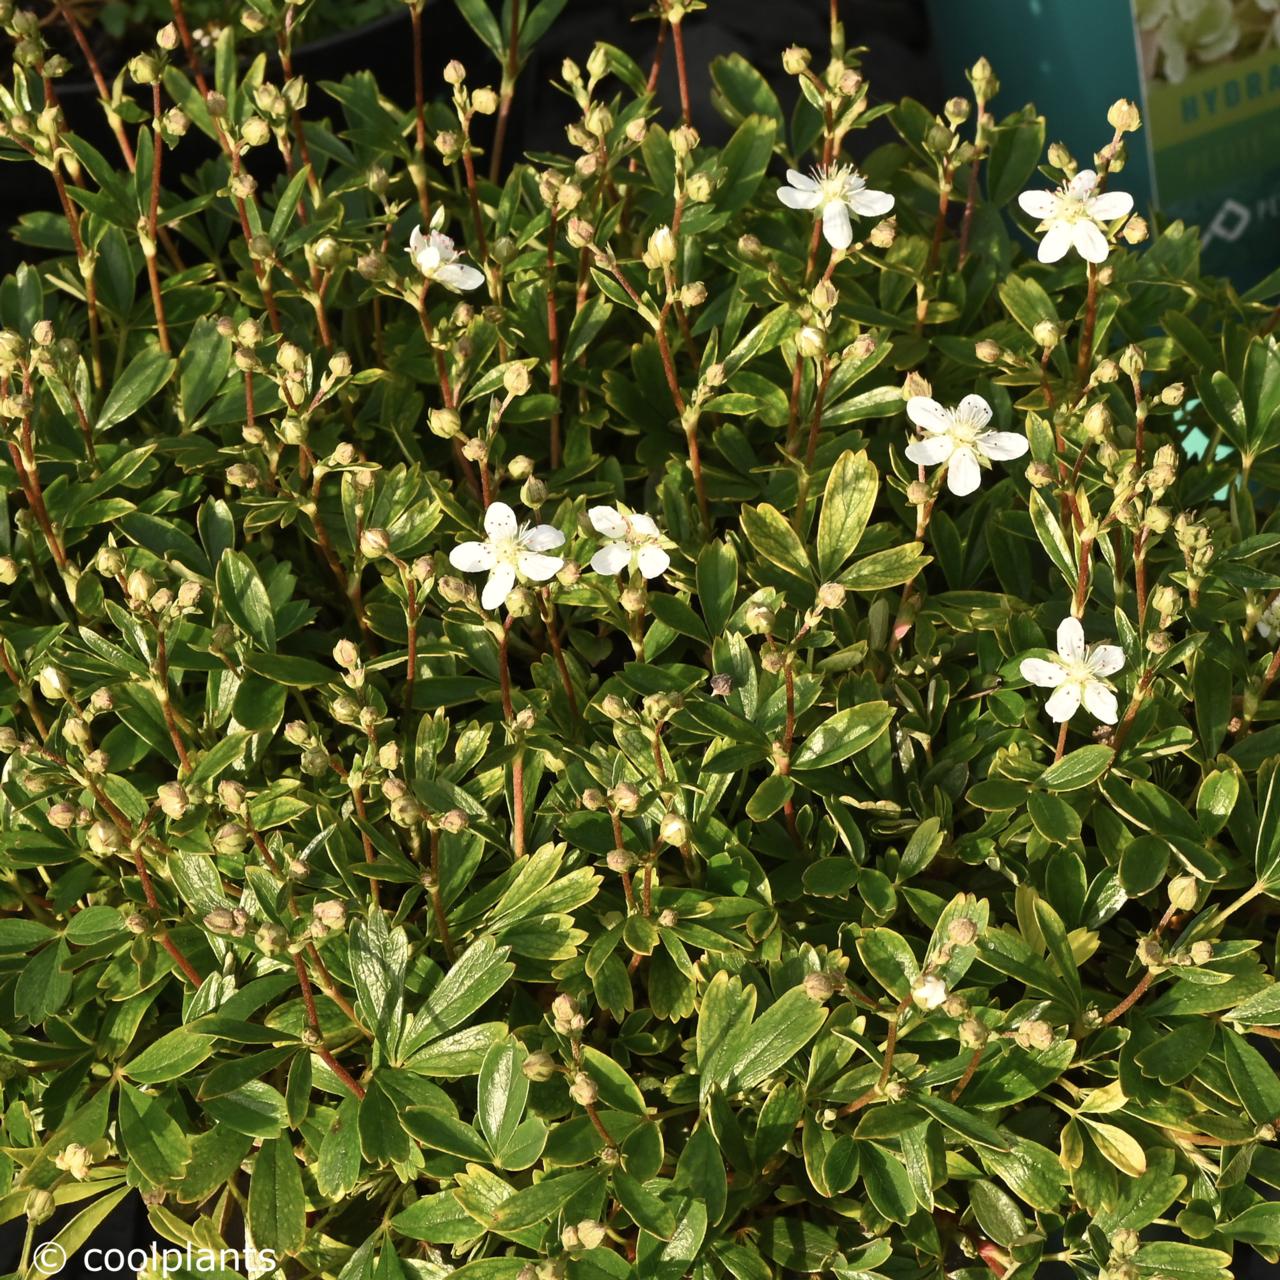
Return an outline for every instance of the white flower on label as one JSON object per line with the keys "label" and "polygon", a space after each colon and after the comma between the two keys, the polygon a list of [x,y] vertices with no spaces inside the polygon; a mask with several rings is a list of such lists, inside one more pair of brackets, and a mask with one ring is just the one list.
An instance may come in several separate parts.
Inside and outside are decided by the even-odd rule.
{"label": "white flower on label", "polygon": [[1111,250],[1102,226],[1130,214],[1134,204],[1132,196],[1123,192],[1097,193],[1098,175],[1094,170],[1084,169],[1056,191],[1038,190],[1024,191],[1019,197],[1019,205],[1026,213],[1038,219],[1044,232],[1037,254],[1039,261],[1046,263],[1058,262],[1072,247],[1085,260],[1094,264],[1104,262]]}
{"label": "white flower on label", "polygon": [[817,210],[822,220],[824,237],[833,249],[846,250],[854,240],[850,213],[869,218],[880,218],[894,208],[894,197],[887,193],[870,189],[857,169],[850,165],[834,165],[816,168],[810,177],[792,169],[787,170],[787,184],[779,188],[778,197],[789,208],[800,210]]}
{"label": "white flower on label", "polygon": [[968,496],[981,484],[981,469],[992,462],[1016,459],[1027,452],[1029,444],[1021,434],[986,429],[992,417],[991,407],[980,395],[967,395],[955,408],[946,408],[930,397],[914,396],[907,401],[906,412],[911,421],[926,434],[924,438],[909,444],[905,452],[908,459],[922,466],[945,465],[948,489],[956,496]]}
{"label": "white flower on label", "polygon": [[456,292],[474,290],[485,282],[483,273],[475,267],[459,260],[461,256],[450,237],[434,229],[425,234],[418,226],[411,234],[408,252],[421,273],[428,281],[435,281]]}
{"label": "white flower on label", "polygon": [[550,579],[565,565],[562,557],[544,554],[564,544],[564,533],[550,525],[520,525],[512,508],[503,502],[493,502],[485,512],[484,523],[487,540],[463,542],[451,550],[449,558],[452,566],[464,572],[473,573],[488,572],[489,576],[481,595],[481,607],[491,610],[498,608],[515,586],[518,578],[541,583]]}
{"label": "white flower on label", "polygon": [[1046,703],[1046,710],[1053,721],[1059,723],[1070,720],[1081,704],[1099,721],[1106,724],[1116,724],[1118,708],[1115,692],[1106,678],[1120,670],[1124,662],[1123,651],[1115,644],[1097,644],[1086,647],[1082,624],[1072,616],[1061,621],[1057,630],[1057,656],[1050,660],[1025,658],[1020,665],[1021,676],[1033,685],[1055,690]]}
{"label": "white flower on label", "polygon": [[592,557],[590,565],[595,572],[607,575],[615,575],[629,568],[637,569],[647,580],[663,575],[670,565],[670,557],[662,545],[662,536],[655,521],[644,513],[625,514],[615,507],[597,506],[589,509],[587,515],[594,529],[608,540]]}
{"label": "white flower on label", "polygon": [[911,999],[920,1010],[929,1011],[938,1008],[946,1002],[949,993],[943,980],[935,974],[923,974],[914,983],[911,990]]}

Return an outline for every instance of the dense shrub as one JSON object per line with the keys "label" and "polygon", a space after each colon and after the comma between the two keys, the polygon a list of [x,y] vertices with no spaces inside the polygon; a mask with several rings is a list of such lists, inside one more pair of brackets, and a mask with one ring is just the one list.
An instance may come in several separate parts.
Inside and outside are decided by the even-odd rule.
{"label": "dense shrub", "polygon": [[[32,262],[0,284],[0,414],[6,431],[0,925],[3,1218],[28,1218],[23,1268],[51,1236],[71,1252],[123,1200],[141,1192],[156,1233],[177,1247],[269,1250],[289,1276],[760,1280],[773,1276],[1029,1276],[1053,1259],[1083,1277],[1213,1280],[1245,1251],[1280,1252],[1280,1089],[1267,1052],[1280,1024],[1272,905],[1280,894],[1279,539],[1274,512],[1280,393],[1273,278],[1246,295],[1201,274],[1193,229],[1149,229],[1122,191],[1136,108],[1117,102],[1089,159],[1050,145],[1032,108],[994,119],[992,69],[972,69],[973,101],[872,105],[856,49],[785,53],[795,111],[741,58],[715,63],[716,103],[735,130],[722,150],[652,113],[647,71],[610,46],[563,70],[570,152],[504,167],[499,152],[520,65],[557,3],[498,14],[458,0],[502,69],[449,67],[445,102],[400,110],[365,72],[308,88],[220,37],[215,67],[194,69],[173,26],[106,93],[118,157],[66,132],[44,26],[5,3],[16,68],[0,99],[10,181],[48,184],[51,210],[17,227]],[[685,6],[662,0],[662,48],[681,55]],[[880,117],[900,139],[868,151],[863,126]]]}

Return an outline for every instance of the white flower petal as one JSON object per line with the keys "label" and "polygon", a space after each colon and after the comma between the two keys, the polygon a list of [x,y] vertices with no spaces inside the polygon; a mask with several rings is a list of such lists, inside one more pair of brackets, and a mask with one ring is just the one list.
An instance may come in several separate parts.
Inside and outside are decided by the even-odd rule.
{"label": "white flower petal", "polygon": [[512,539],[517,535],[518,523],[514,511],[508,504],[501,502],[493,502],[487,509],[484,515],[484,529],[491,539]]}
{"label": "white flower petal", "polygon": [[812,192],[818,190],[819,183],[815,178],[794,169],[787,169],[786,174],[787,182],[792,187],[802,191]]}
{"label": "white flower petal", "polygon": [[1115,693],[1100,681],[1087,681],[1083,689],[1083,702],[1087,711],[1103,724],[1115,724],[1118,717],[1118,705]]}
{"label": "white flower petal", "polygon": [[616,508],[602,505],[589,508],[587,514],[592,527],[599,533],[610,538],[625,538],[627,531],[627,523],[625,518]]}
{"label": "white flower petal", "polygon": [[853,231],[848,207],[842,200],[835,200],[826,204],[822,213],[824,237],[833,249],[846,250],[853,241]]}
{"label": "white flower petal", "polygon": [[1050,219],[1057,207],[1057,199],[1053,192],[1042,190],[1029,190],[1021,193],[1018,198],[1018,202],[1023,211],[1040,220]]}
{"label": "white flower petal", "polygon": [[989,459],[1003,461],[1015,459],[1024,455],[1029,449],[1027,438],[1014,432],[989,431],[982,434],[976,442],[978,447]]}
{"label": "white flower petal", "polygon": [[1127,192],[1107,192],[1092,198],[1086,205],[1091,217],[1103,222],[1110,222],[1127,215],[1134,207],[1133,197]]}
{"label": "white flower petal", "polygon": [[1098,644],[1091,649],[1088,656],[1088,665],[1093,672],[1100,676],[1108,676],[1120,671],[1124,664],[1124,656],[1123,651],[1118,645]]}
{"label": "white flower petal", "polygon": [[956,416],[975,427],[981,428],[986,426],[990,421],[993,415],[993,411],[987,401],[978,394],[969,394],[962,399],[956,409]]}
{"label": "white flower petal", "polygon": [[1078,199],[1086,199],[1097,186],[1098,176],[1094,169],[1081,169],[1068,184],[1068,193]]}
{"label": "white flower petal", "polygon": [[950,412],[932,398],[923,396],[913,396],[906,401],[906,412],[909,419],[916,425],[927,431],[935,433],[945,433],[950,431],[953,425],[953,418]]}
{"label": "white flower petal", "polygon": [[435,274],[435,279],[447,288],[457,291],[469,291],[477,288],[484,283],[484,276],[477,268],[463,263],[452,263],[440,267]]}
{"label": "white flower petal", "polygon": [[542,552],[554,549],[564,544],[565,536],[559,529],[549,525],[543,524],[534,527],[526,532],[521,540],[522,547],[535,552]]}
{"label": "white flower petal", "polygon": [[1020,665],[1020,672],[1024,679],[1035,686],[1047,688],[1057,688],[1066,678],[1066,669],[1058,663],[1036,658],[1023,659]]}
{"label": "white flower petal", "polygon": [[521,551],[517,558],[517,566],[520,574],[531,581],[542,582],[554,577],[564,565],[564,558],[527,551]]}
{"label": "white flower petal", "polygon": [[910,461],[923,466],[936,466],[949,460],[955,449],[955,443],[949,435],[937,434],[909,444],[904,452]]}
{"label": "white flower petal", "polygon": [[624,571],[629,566],[631,559],[631,550],[623,542],[615,541],[607,544],[595,553],[590,562],[591,568],[597,573],[612,576]]}
{"label": "white flower petal", "polygon": [[947,475],[947,487],[953,495],[960,497],[968,496],[979,488],[981,481],[981,468],[974,450],[966,445],[955,450],[948,462]]}
{"label": "white flower petal", "polygon": [[639,537],[656,539],[660,537],[660,531],[654,519],[645,513],[633,513],[630,519],[631,530]]}
{"label": "white flower petal", "polygon": [[449,554],[450,565],[463,572],[475,573],[487,571],[493,567],[495,558],[492,546],[488,542],[468,541],[455,546]]}
{"label": "white flower petal", "polygon": [[1059,723],[1070,720],[1080,705],[1080,687],[1078,682],[1070,681],[1060,685],[1046,702],[1046,712],[1054,722]]}
{"label": "white flower petal", "polygon": [[890,212],[894,206],[895,200],[892,194],[870,189],[865,189],[850,195],[849,203],[857,214],[864,217],[880,217]]}
{"label": "white flower petal", "polygon": [[1073,243],[1080,256],[1088,262],[1096,264],[1105,261],[1109,252],[1108,242],[1097,224],[1089,220],[1081,220],[1073,225]]}
{"label": "white flower petal", "polygon": [[800,210],[810,210],[816,208],[822,200],[821,193],[814,191],[795,190],[793,187],[781,186],[777,193],[780,201],[789,208]]}
{"label": "white flower petal", "polygon": [[515,586],[516,574],[513,565],[505,563],[496,566],[489,575],[481,595],[481,606],[487,610],[495,610],[500,607]]}
{"label": "white flower petal", "polygon": [[1071,225],[1055,221],[1048,229],[1040,243],[1037,254],[1038,260],[1043,263],[1053,263],[1062,259],[1071,247],[1073,242]]}
{"label": "white flower petal", "polygon": [[666,551],[655,545],[649,545],[640,549],[636,556],[636,563],[642,575],[647,579],[652,579],[660,576],[670,567],[670,557]]}
{"label": "white flower petal", "polygon": [[1068,616],[1061,621],[1057,629],[1056,638],[1057,651],[1062,659],[1069,663],[1080,662],[1084,659],[1085,648],[1083,628],[1079,620],[1073,616]]}

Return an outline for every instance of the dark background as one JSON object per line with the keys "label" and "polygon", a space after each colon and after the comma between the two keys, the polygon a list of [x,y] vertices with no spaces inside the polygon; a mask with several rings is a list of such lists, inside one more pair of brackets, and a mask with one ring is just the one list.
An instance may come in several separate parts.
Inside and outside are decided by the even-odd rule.
{"label": "dark background", "polygon": [[[825,57],[829,38],[826,0],[722,0],[686,21],[685,36],[694,123],[708,143],[723,141],[729,131],[711,105],[708,63],[717,56],[738,52],[767,76],[787,109],[795,98],[794,79],[782,72],[780,52],[793,43],[811,48],[819,62]],[[570,0],[562,17],[540,43],[522,77],[511,122],[507,155],[514,158],[526,151],[563,151],[565,126],[573,116],[572,103],[548,84],[568,56],[583,63],[597,40],[624,48],[646,70],[651,64],[656,24],[630,20],[641,4],[627,0]],[[911,95],[937,110],[946,95],[923,0],[842,0],[841,9],[848,47],[866,46],[873,102]],[[296,71],[313,83],[368,68],[389,98],[407,106],[414,96],[408,11],[401,11],[355,31],[335,33],[302,45],[296,54]],[[432,0],[424,18],[426,78],[429,96],[442,88],[441,71],[450,58],[459,58],[468,66],[470,84],[497,83],[499,69],[448,0]],[[35,255],[6,233],[23,211],[56,207],[53,189],[31,166],[0,168],[1,274]],[[106,155],[115,156],[115,144],[102,121],[93,84],[72,74],[57,86],[72,129],[93,141]],[[151,1230],[142,1201],[136,1195],[120,1206],[91,1241],[102,1249],[167,1247]],[[665,120],[678,118],[680,104],[673,59],[668,48],[657,93]],[[0,1275],[17,1266],[25,1219],[0,1227]],[[201,140],[190,134],[166,166],[167,182],[187,163],[199,163]],[[1243,1280],[1270,1280],[1277,1271],[1246,1250],[1236,1273]],[[37,1240],[51,1239],[80,1206],[71,1206],[39,1229]],[[308,120],[327,112],[324,92],[313,88],[307,110]],[[83,1274],[74,1257],[62,1274],[72,1278]],[[888,126],[880,122],[873,143],[888,138]],[[112,74],[111,52],[104,50],[105,70]],[[238,13],[240,4],[228,2],[228,14]]]}

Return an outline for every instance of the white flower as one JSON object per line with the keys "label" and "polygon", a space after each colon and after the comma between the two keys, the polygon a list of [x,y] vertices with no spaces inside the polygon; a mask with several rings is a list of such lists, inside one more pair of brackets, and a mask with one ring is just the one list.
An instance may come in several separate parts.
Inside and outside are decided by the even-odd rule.
{"label": "white flower", "polygon": [[488,572],[489,576],[481,595],[482,608],[497,609],[516,585],[517,577],[539,583],[552,578],[565,564],[561,557],[542,554],[564,544],[565,538],[561,531],[549,525],[519,525],[511,507],[501,502],[493,502],[484,514],[485,541],[462,542],[451,551],[449,559],[453,567],[468,573]]}
{"label": "white flower", "polygon": [[425,236],[418,226],[411,234],[408,251],[415,264],[427,280],[435,281],[454,291],[470,291],[484,283],[484,276],[476,267],[463,263],[452,239],[438,230],[430,230]]}
{"label": "white flower", "polygon": [[850,212],[866,217],[880,217],[891,211],[894,205],[894,197],[887,193],[869,189],[864,178],[850,165],[818,167],[810,177],[790,168],[786,174],[788,184],[779,188],[778,197],[789,209],[818,210],[822,219],[824,236],[831,247],[840,250],[847,249],[854,240]]}
{"label": "white flower", "polygon": [[593,556],[590,563],[595,572],[613,576],[628,568],[637,568],[647,580],[663,575],[670,564],[670,557],[663,548],[660,531],[652,518],[642,513],[625,514],[614,507],[597,506],[589,509],[587,514],[592,526],[608,540]]}
{"label": "white flower", "polygon": [[948,990],[942,979],[935,974],[924,974],[919,977],[913,985],[911,991],[911,998],[918,1008],[928,1011],[938,1008],[948,1000]]}
{"label": "white flower", "polygon": [[53,1159],[54,1166],[62,1171],[70,1173],[75,1180],[83,1180],[87,1178],[93,1159],[91,1152],[80,1143],[71,1143],[56,1154]]}
{"label": "white flower", "polygon": [[1120,670],[1124,661],[1122,649],[1115,644],[1096,644],[1086,648],[1082,624],[1077,618],[1069,617],[1060,622],[1057,632],[1058,656],[1049,661],[1036,658],[1024,659],[1020,665],[1021,676],[1035,686],[1055,689],[1046,704],[1046,710],[1053,721],[1060,723],[1070,719],[1081,704],[1100,722],[1115,725],[1117,718],[1117,700],[1112,686],[1105,678]]}
{"label": "white flower", "polygon": [[1262,638],[1267,639],[1280,628],[1280,596],[1278,596],[1264,610],[1256,625],[1256,631]]}
{"label": "white flower", "polygon": [[906,410],[910,420],[926,434],[925,438],[911,443],[905,451],[908,459],[922,466],[946,465],[948,489],[957,496],[968,496],[980,486],[982,468],[994,460],[1006,461],[1018,458],[1028,451],[1028,441],[1020,434],[985,429],[993,416],[990,406],[980,395],[967,395],[956,408],[945,408],[930,397],[914,396],[907,400]]}
{"label": "white flower", "polygon": [[1110,247],[1101,225],[1126,216],[1133,208],[1133,196],[1123,192],[1095,193],[1099,177],[1094,170],[1084,169],[1056,191],[1024,191],[1019,197],[1019,205],[1028,214],[1038,219],[1045,232],[1038,249],[1038,259],[1045,263],[1058,262],[1072,247],[1088,262],[1101,263],[1107,258]]}

